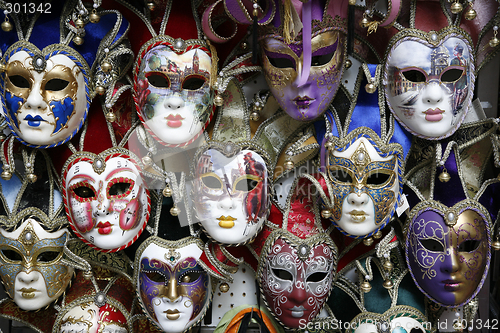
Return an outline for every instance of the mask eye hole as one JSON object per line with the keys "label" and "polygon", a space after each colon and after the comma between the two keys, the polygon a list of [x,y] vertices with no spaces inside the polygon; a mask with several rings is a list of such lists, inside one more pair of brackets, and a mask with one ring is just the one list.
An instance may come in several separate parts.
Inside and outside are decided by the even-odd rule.
{"label": "mask eye hole", "polygon": [[197,90],[201,88],[202,88],[206,81],[206,78],[201,76],[196,76],[192,75],[194,76],[190,76],[185,79],[184,80],[182,84],[182,89],[189,90]]}
{"label": "mask eye hole", "polygon": [[50,263],[59,258],[60,252],[54,251],[44,251],[37,256],[37,262],[42,263]]}
{"label": "mask eye hole", "polygon": [[204,185],[208,188],[216,190],[219,190],[223,188],[223,186],[222,182],[219,178],[214,175],[206,175],[202,177],[202,181]]}
{"label": "mask eye hole", "polygon": [[93,198],[95,197],[95,193],[93,189],[87,186],[80,186],[72,189],[72,190],[75,195],[76,196],[81,199],[88,199]]}
{"label": "mask eye hole", "polygon": [[128,193],[131,186],[131,184],[127,182],[117,182],[110,186],[108,192],[110,196],[126,196]]}
{"label": "mask eye hole", "polygon": [[200,272],[189,272],[181,277],[180,281],[182,282],[180,283],[191,283],[195,282],[200,278],[201,274]]}
{"label": "mask eye hole", "polygon": [[320,282],[327,278],[328,274],[325,272],[317,272],[312,274],[307,278],[307,282]]}
{"label": "mask eye hole", "polygon": [[273,57],[267,56],[268,59],[271,65],[277,68],[295,68],[295,65],[292,59],[281,57]]}
{"label": "mask eye hole", "polygon": [[410,331],[410,333],[424,333],[424,331],[420,328],[412,328]]}
{"label": "mask eye hole", "polygon": [[458,248],[458,251],[461,252],[472,252],[474,251],[480,246],[481,242],[482,241],[476,240],[466,240],[460,244]]}
{"label": "mask eye hole", "polygon": [[157,272],[144,272],[144,273],[151,281],[159,283],[164,283],[165,281],[165,277],[161,274]]}
{"label": "mask eye hole", "polygon": [[48,81],[45,85],[45,90],[52,91],[59,91],[63,90],[68,86],[69,82],[65,80],[56,78]]}
{"label": "mask eye hole", "polygon": [[325,65],[330,62],[333,57],[333,55],[336,53],[334,52],[323,55],[312,56],[312,66],[321,66]]}
{"label": "mask eye hole", "polygon": [[375,186],[379,187],[384,185],[387,184],[392,177],[389,175],[385,173],[379,172],[374,172],[368,176],[366,181],[367,185]]}
{"label": "mask eye hole", "polygon": [[293,281],[293,277],[291,273],[289,271],[282,269],[273,268],[272,271],[275,276],[283,280],[292,281]]}
{"label": "mask eye hole", "polygon": [[445,83],[452,83],[460,79],[464,73],[463,69],[454,68],[450,68],[441,73],[441,81]]}
{"label": "mask eye hole", "polygon": [[22,76],[20,75],[11,75],[13,76],[8,76],[10,82],[15,86],[19,88],[25,89],[29,89],[30,88],[30,84],[28,80]]}
{"label": "mask eye hole", "polygon": [[146,74],[146,78],[150,85],[151,85],[157,88],[169,88],[170,86],[170,80],[164,75],[160,73],[152,72],[150,72]]}
{"label": "mask eye hole", "polygon": [[6,259],[11,262],[19,263],[22,262],[22,256],[17,252],[13,250],[5,249],[1,249],[3,250],[0,250],[1,255]]}
{"label": "mask eye hole", "polygon": [[253,190],[257,187],[260,182],[260,179],[256,179],[248,175],[243,178],[237,181],[234,186],[234,190],[244,192],[249,192]]}
{"label": "mask eye hole", "polygon": [[402,72],[402,75],[408,80],[415,83],[422,83],[426,82],[426,78],[425,74],[418,70],[409,70]]}
{"label": "mask eye hole", "polygon": [[424,240],[420,240],[420,242],[424,248],[430,251],[437,252],[444,252],[444,247],[439,241],[432,239],[422,239]]}
{"label": "mask eye hole", "polygon": [[351,176],[345,169],[338,168],[332,167],[334,168],[329,170],[329,174],[332,180],[333,180],[340,183],[352,184],[353,180]]}

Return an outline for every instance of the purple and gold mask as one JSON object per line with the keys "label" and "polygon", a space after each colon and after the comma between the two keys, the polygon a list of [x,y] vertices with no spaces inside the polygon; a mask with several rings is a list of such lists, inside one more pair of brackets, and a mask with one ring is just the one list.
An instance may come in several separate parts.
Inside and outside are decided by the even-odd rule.
{"label": "purple and gold mask", "polygon": [[487,218],[488,212],[475,201],[471,200],[464,200],[450,208],[433,200],[421,202],[413,208],[409,217],[411,221],[407,231],[406,250],[406,260],[413,278],[420,290],[436,303],[448,307],[457,307],[469,302],[479,292],[487,275],[490,262],[490,241],[489,224]]}
{"label": "purple and gold mask", "polygon": [[134,278],[140,298],[141,304],[152,321],[165,332],[176,333],[185,332],[203,318],[204,314],[210,303],[211,297],[211,281],[209,275],[197,262],[202,253],[203,244],[198,238],[187,238],[177,241],[168,241],[155,237],[151,237],[137,250]]}
{"label": "purple and gold mask", "polygon": [[332,101],[339,87],[344,67],[344,59],[346,51],[346,31],[347,1],[329,1],[325,2],[312,0],[304,3],[297,1],[283,3],[279,1],[276,14],[271,24],[261,28],[261,33],[259,38],[262,49],[263,67],[266,80],[272,93],[283,110],[294,119],[302,121],[311,121],[316,119],[324,113]]}
{"label": "purple and gold mask", "polygon": [[474,58],[470,40],[464,32],[456,27],[452,29],[444,29],[439,32],[432,31],[423,37],[420,31],[406,30],[402,32],[400,39],[397,34],[393,43],[387,54],[385,69],[385,92],[390,110],[404,127],[414,135],[425,139],[434,140],[445,138],[453,134],[463,121],[470,106],[474,89]]}

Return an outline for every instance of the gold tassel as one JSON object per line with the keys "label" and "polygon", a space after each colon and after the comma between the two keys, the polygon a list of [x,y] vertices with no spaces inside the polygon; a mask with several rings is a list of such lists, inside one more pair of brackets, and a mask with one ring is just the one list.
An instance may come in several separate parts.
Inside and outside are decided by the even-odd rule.
{"label": "gold tassel", "polygon": [[212,64],[210,82],[210,87],[214,87],[217,81],[218,73],[218,64],[219,58],[218,60],[217,52],[215,46],[212,45],[208,39],[205,41],[207,41],[212,57]]}
{"label": "gold tassel", "polygon": [[285,0],[284,5],[284,21],[283,26],[285,42],[290,45],[292,42],[291,30],[293,29],[292,7],[291,0]]}

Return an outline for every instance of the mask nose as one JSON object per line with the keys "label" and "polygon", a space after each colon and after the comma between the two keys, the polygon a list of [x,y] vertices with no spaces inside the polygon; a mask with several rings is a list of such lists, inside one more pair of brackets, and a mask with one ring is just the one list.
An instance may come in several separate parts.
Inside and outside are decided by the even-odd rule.
{"label": "mask nose", "polygon": [[39,278],[38,274],[34,271],[27,273],[23,271],[17,275],[17,280],[22,283],[27,284],[31,284],[37,282]]}
{"label": "mask nose", "polygon": [[164,103],[164,107],[169,110],[175,111],[184,107],[185,106],[185,102],[184,101],[181,97],[176,94],[165,99]]}
{"label": "mask nose", "polygon": [[355,193],[353,192],[349,194],[347,198],[349,204],[353,205],[358,206],[364,205],[368,203],[369,198],[367,194],[363,192],[361,193]]}
{"label": "mask nose", "polygon": [[34,84],[30,93],[25,103],[25,108],[30,110],[34,110],[41,111],[47,109],[47,104],[41,94],[40,84]]}
{"label": "mask nose", "polygon": [[444,273],[451,274],[455,273],[459,271],[460,267],[459,263],[460,261],[458,253],[456,253],[456,251],[451,250],[451,254],[446,256],[444,261],[441,267],[441,271]]}
{"label": "mask nose", "polygon": [[177,282],[175,278],[171,278],[168,283],[167,292],[166,298],[171,302],[176,302],[180,301],[181,298],[178,291],[178,286]]}
{"label": "mask nose", "polygon": [[438,104],[440,103],[444,100],[445,96],[443,89],[439,83],[439,82],[433,80],[433,81],[429,82],[423,90],[422,97],[422,99],[425,104],[432,105]]}

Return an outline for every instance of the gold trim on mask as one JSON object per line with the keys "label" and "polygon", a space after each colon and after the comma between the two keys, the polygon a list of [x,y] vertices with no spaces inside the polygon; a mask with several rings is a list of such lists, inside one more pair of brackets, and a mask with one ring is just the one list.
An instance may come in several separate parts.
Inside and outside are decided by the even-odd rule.
{"label": "gold trim on mask", "polygon": [[[7,65],[6,76],[6,83],[5,88],[7,92],[10,92],[16,96],[22,98],[26,100],[30,94],[32,88],[34,84],[34,79],[30,71],[24,65],[21,61],[17,60],[11,62]],[[10,79],[10,78],[16,76],[21,76],[29,82],[30,86],[29,88],[25,88],[16,86]]]}
{"label": "gold trim on mask", "polygon": [[[47,103],[54,100],[64,100],[64,98],[69,97],[76,101],[76,96],[78,88],[78,83],[70,68],[63,65],[55,65],[43,78],[41,84],[42,96]],[[46,86],[48,82],[55,79],[67,81],[68,83],[63,89],[59,90],[48,90]]]}

